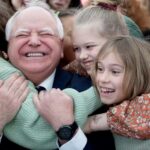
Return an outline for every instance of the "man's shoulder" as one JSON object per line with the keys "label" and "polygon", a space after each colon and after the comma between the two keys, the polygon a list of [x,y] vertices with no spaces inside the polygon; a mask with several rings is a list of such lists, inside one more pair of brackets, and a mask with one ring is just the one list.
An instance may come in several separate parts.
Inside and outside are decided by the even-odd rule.
{"label": "man's shoulder", "polygon": [[79,75],[79,74],[66,71],[60,68],[58,68],[56,72],[55,79],[54,78],[54,83],[53,87],[56,88],[64,89],[65,88],[73,88],[79,91],[82,91],[88,89],[92,85],[90,77],[87,77]]}

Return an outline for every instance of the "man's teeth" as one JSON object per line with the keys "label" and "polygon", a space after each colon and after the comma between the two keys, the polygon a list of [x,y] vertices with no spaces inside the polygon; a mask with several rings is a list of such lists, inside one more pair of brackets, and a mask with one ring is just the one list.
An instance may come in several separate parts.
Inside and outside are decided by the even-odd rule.
{"label": "man's teeth", "polygon": [[27,53],[26,56],[29,57],[39,57],[44,56],[44,53],[43,53],[37,52],[39,53]]}

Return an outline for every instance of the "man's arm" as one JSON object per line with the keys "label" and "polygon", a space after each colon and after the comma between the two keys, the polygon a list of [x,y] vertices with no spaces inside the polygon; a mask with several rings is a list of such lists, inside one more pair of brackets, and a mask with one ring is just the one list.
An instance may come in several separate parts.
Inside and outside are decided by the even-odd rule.
{"label": "man's arm", "polygon": [[[79,128],[77,132],[72,139],[65,143],[58,146],[59,147],[59,150],[83,150],[87,145],[87,139],[85,135],[81,129]],[[58,145],[58,143],[56,144]]]}
{"label": "man's arm", "polygon": [[40,92],[40,94],[34,96],[34,103],[38,111],[42,117],[46,119],[48,123],[52,125],[53,128],[57,134],[58,138],[58,140],[57,144],[60,150],[71,150],[69,149],[78,150],[83,150],[84,146],[85,147],[87,140],[85,136],[81,130],[74,121],[73,102],[71,98],[59,89],[52,89],[51,91],[47,92]]}
{"label": "man's arm", "polygon": [[[74,121],[74,110],[77,107],[73,107],[73,103],[72,98],[65,93],[59,89],[52,89],[51,91],[47,92],[42,92],[38,95],[34,97],[34,103],[37,109],[43,118],[45,118],[49,124],[51,124],[56,133],[57,133],[59,146],[60,145],[61,145],[59,149],[62,150],[71,150],[69,149],[76,150],[83,150],[83,149],[87,143],[87,140],[83,132],[76,124]],[[79,98],[79,94],[76,90],[68,89],[64,90],[67,92],[73,97],[77,100],[75,105],[82,107],[77,110],[82,112],[79,114],[80,116],[81,114],[82,121],[86,120],[90,112],[86,110],[88,106],[89,105],[93,107],[97,104],[90,103],[86,98],[85,100],[85,95],[87,96],[86,92],[81,93],[84,95],[82,100],[80,96]],[[88,94],[90,94],[92,98],[94,94],[88,90]],[[82,101],[82,105],[78,105],[79,104],[78,100]],[[100,101],[98,101],[97,106],[101,105],[100,104]],[[82,113],[83,112],[85,113],[83,118]],[[73,96],[77,96],[78,94],[78,99]]]}
{"label": "man's arm", "polygon": [[[44,150],[51,149],[55,149],[56,147],[56,135],[53,129],[44,119],[40,117],[32,101],[33,94],[37,92],[36,91],[33,84],[30,82],[29,84],[30,92],[26,100],[23,104],[20,110],[17,114],[14,120],[10,123],[4,128],[4,133],[7,137],[9,139],[18,144],[30,149],[36,149],[36,150],[40,149]],[[100,105],[99,102],[99,98],[93,95],[88,98],[87,96],[86,98],[86,92],[83,92],[83,94],[80,94],[80,93],[70,89],[70,93],[72,94],[75,101],[75,106],[76,119],[79,124],[79,125],[83,126],[88,114],[89,114],[93,111]],[[0,59],[0,79],[6,79],[13,73],[17,72],[21,75],[21,72],[15,68],[6,61],[1,58]],[[89,94],[91,90],[93,94],[93,90],[92,88],[87,91]]]}

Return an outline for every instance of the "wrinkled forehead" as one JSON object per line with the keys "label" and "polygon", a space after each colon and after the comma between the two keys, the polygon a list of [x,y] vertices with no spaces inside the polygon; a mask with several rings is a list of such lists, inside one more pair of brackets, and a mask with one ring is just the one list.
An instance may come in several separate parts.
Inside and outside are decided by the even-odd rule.
{"label": "wrinkled forehead", "polygon": [[34,6],[36,7],[30,7],[23,10],[17,15],[14,23],[14,26],[17,25],[21,26],[22,25],[26,23],[30,23],[35,25],[35,26],[39,24],[39,23],[50,25],[52,28],[53,26],[55,30],[56,26],[56,20],[52,14],[46,10],[40,7]]}

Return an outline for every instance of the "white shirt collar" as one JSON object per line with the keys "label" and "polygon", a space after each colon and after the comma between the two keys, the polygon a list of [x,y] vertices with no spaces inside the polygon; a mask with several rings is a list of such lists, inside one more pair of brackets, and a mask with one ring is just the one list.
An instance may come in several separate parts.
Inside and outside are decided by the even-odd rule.
{"label": "white shirt collar", "polygon": [[40,84],[37,86],[41,86],[45,88],[46,88],[47,92],[48,91],[51,89],[52,89],[53,84],[56,71],[56,68],[55,71],[46,79]]}

